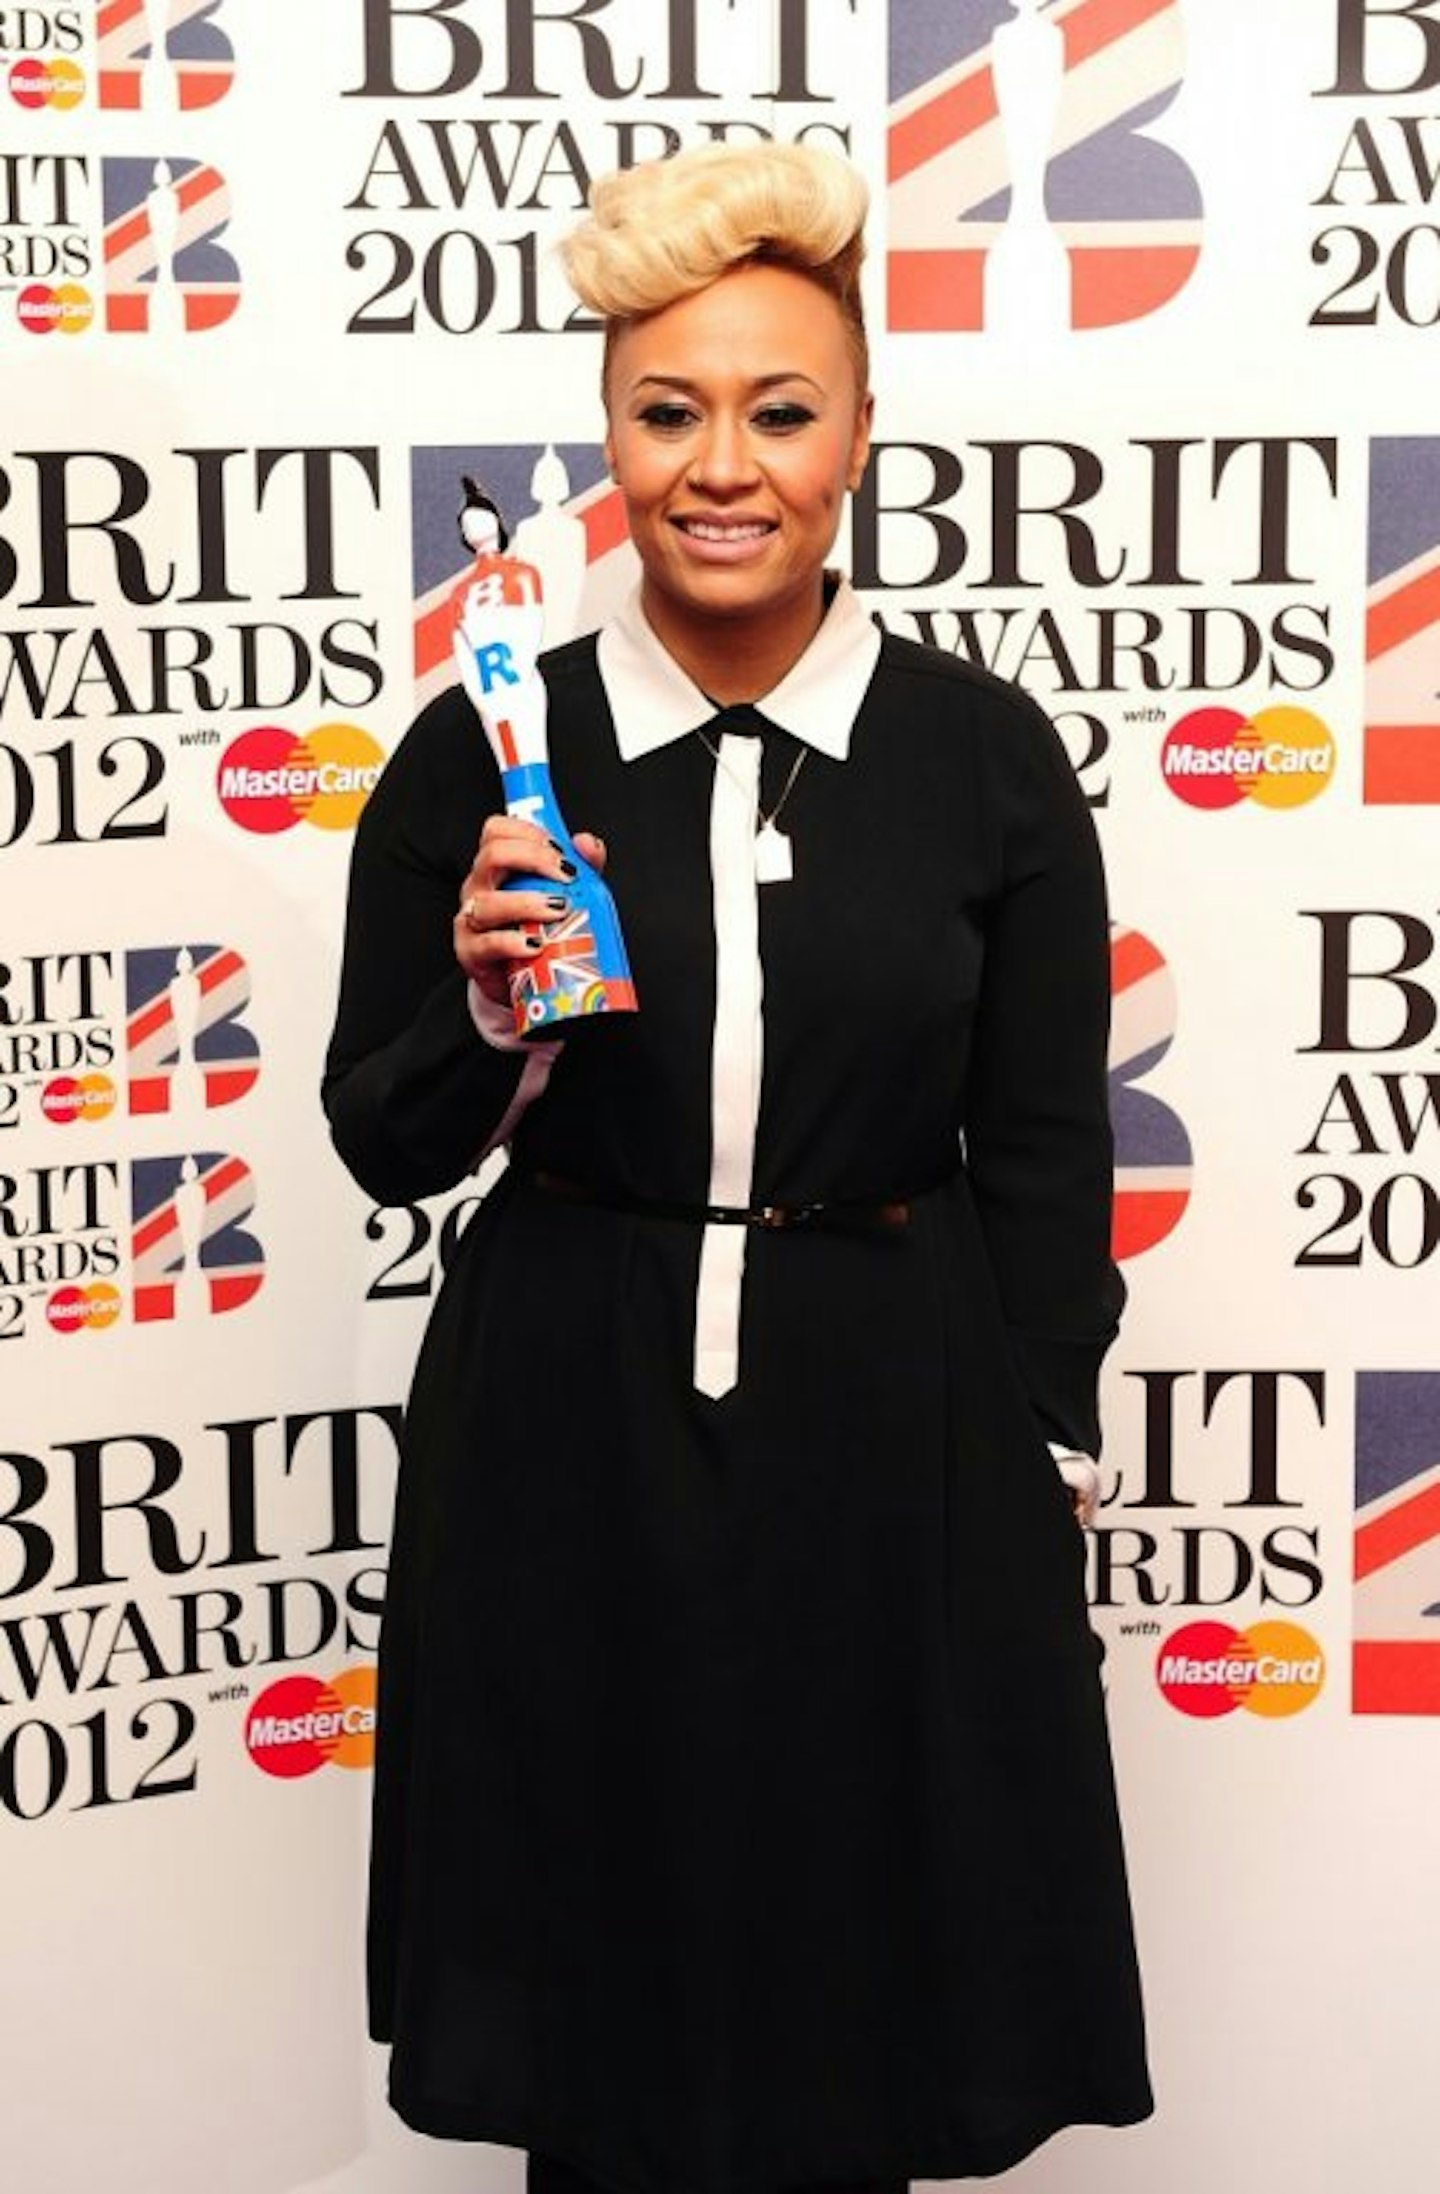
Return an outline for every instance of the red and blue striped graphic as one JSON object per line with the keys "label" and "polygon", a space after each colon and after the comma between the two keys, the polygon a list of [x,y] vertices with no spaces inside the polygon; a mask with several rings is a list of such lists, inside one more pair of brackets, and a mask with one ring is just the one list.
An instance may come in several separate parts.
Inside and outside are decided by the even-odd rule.
{"label": "red and blue striped graphic", "polygon": [[1353,1705],[1356,1714],[1440,1715],[1440,1371],[1362,1371],[1356,1375]]}
{"label": "red and blue striped graphic", "polygon": [[129,1082],[128,1101],[132,1116],[169,1113],[177,1073],[184,1065],[174,1008],[174,984],[181,973],[180,954],[188,949],[197,998],[194,1028],[190,1032],[194,1067],[203,1080],[203,1102],[209,1110],[245,1097],[259,1076],[259,1047],[252,1033],[238,1020],[252,997],[247,963],[231,948],[211,943],[131,950],[125,954],[126,1040]]}
{"label": "red and blue striped graphic", "polygon": [[172,0],[146,9],[145,0],[103,0],[96,17],[97,73],[100,106],[110,109],[140,111],[145,103],[146,64],[153,58],[153,26],[159,21],[165,28],[165,52],[171,74],[174,106],[184,113],[209,107],[227,95],[235,77],[234,51],[216,21],[225,0]]}
{"label": "red and blue striped graphic", "polygon": [[144,333],[150,328],[160,264],[147,206],[160,164],[167,168],[177,199],[177,226],[171,271],[182,304],[184,332],[199,333],[221,325],[236,311],[242,290],[235,260],[216,241],[231,217],[229,185],[215,167],[189,159],[105,158],[101,163],[104,230],[105,320],[109,332]]}
{"label": "red and blue striped graphic", "polygon": [[1160,1099],[1134,1085],[1160,1062],[1173,1040],[1176,1024],[1176,993],[1169,967],[1156,946],[1140,932],[1114,925],[1111,934],[1112,1018],[1109,1061],[1110,1112],[1115,1141],[1115,1194],[1112,1247],[1117,1260],[1136,1256],[1162,1242],[1180,1222],[1190,1199],[1193,1167],[1190,1139],[1178,1115]]}
{"label": "red and blue striped graphic", "polygon": [[[1084,330],[1131,321],[1159,310],[1185,285],[1199,260],[1203,209],[1195,176],[1179,155],[1147,134],[1181,87],[1185,57],[1179,0],[1059,0],[1039,18],[1063,39],[1064,76],[1045,178],[1046,212],[1069,258],[1071,325]],[[1010,202],[1009,156],[992,67],[992,36],[1016,18],[1006,0],[897,0],[890,10],[891,79],[888,137],[888,320],[895,330],[978,330],[984,326],[986,257],[1004,228]]]}
{"label": "red and blue striped graphic", "polygon": [[249,1168],[238,1157],[213,1153],[136,1160],[131,1163],[133,1312],[136,1323],[166,1321],[180,1315],[182,1286],[198,1282],[200,1313],[221,1314],[239,1307],[257,1294],[264,1278],[264,1260],[258,1240],[240,1227],[255,1205],[255,1183]]}
{"label": "red and blue striped graphic", "polygon": [[1372,805],[1440,805],[1440,437],[1380,437],[1371,442],[1366,631],[1366,693],[1363,800]]}

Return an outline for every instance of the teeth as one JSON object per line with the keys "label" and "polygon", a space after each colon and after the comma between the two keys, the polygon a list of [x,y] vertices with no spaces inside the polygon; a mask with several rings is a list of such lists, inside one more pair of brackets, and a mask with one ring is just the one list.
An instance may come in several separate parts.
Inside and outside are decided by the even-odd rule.
{"label": "teeth", "polygon": [[750,522],[737,525],[725,525],[718,522],[691,519],[682,522],[684,530],[702,540],[724,542],[750,539],[762,537],[770,529],[760,522]]}

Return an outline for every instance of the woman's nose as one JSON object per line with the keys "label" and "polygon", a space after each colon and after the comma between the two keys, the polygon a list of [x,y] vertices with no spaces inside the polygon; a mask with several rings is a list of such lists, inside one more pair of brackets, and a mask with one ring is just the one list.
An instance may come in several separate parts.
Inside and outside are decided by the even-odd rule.
{"label": "woman's nose", "polygon": [[692,484],[713,493],[731,493],[753,485],[756,475],[755,463],[743,420],[718,417],[707,421],[692,452],[689,477]]}

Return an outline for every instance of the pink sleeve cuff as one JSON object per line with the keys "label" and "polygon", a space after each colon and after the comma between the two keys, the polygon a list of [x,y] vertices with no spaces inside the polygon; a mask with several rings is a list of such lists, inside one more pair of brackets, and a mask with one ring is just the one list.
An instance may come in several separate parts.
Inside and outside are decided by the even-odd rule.
{"label": "pink sleeve cuff", "polygon": [[554,1053],[555,1045],[531,1045],[516,1032],[509,1004],[500,1004],[486,995],[472,979],[467,985],[467,997],[470,1014],[479,1034],[492,1049],[509,1052],[522,1051],[532,1056],[543,1052]]}
{"label": "pink sleeve cuff", "polygon": [[479,1034],[491,1048],[506,1052],[523,1052],[526,1061],[512,1100],[500,1123],[476,1157],[477,1164],[494,1150],[508,1145],[523,1114],[545,1090],[555,1061],[563,1050],[563,1041],[527,1042],[516,1033],[510,1009],[487,997],[472,979],[467,986],[469,1012]]}

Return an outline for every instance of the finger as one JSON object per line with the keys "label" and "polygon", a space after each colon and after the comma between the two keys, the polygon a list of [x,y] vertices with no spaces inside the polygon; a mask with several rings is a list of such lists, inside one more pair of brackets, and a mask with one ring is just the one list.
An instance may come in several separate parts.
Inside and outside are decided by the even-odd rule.
{"label": "finger", "polygon": [[482,850],[467,881],[467,889],[492,890],[515,878],[527,884],[533,880],[563,888],[572,883],[578,873],[577,865],[549,840],[542,837],[517,844],[501,841]]}
{"label": "finger", "polygon": [[482,848],[497,840],[521,840],[530,841],[537,845],[548,842],[546,832],[530,819],[503,811],[486,816],[482,826],[479,843]]}
{"label": "finger", "polygon": [[473,935],[496,930],[504,931],[551,922],[571,911],[572,901],[561,893],[488,889],[481,887],[466,892],[461,901],[458,918]]}
{"label": "finger", "polygon": [[599,873],[604,873],[607,857],[607,850],[604,840],[596,834],[588,832],[577,832],[574,838],[575,846],[589,866]]}
{"label": "finger", "polygon": [[502,1007],[511,1004],[511,987],[514,976],[539,951],[542,940],[539,935],[515,930],[489,932],[479,938],[467,932],[458,916],[455,928],[455,956],[462,974],[493,1002]]}
{"label": "finger", "polygon": [[482,889],[500,875],[535,875],[560,882],[570,882],[577,870],[562,848],[538,826],[522,818],[500,816],[486,819],[471,874]]}
{"label": "finger", "polygon": [[536,956],[544,943],[540,932],[518,929],[493,929],[478,935],[467,930],[462,917],[457,916],[454,934],[455,957],[463,974],[493,998],[505,1003],[513,975]]}
{"label": "finger", "polygon": [[492,929],[477,935],[464,929],[463,922],[457,921],[456,953],[469,973],[481,968],[492,969],[510,962],[524,963],[540,951],[545,940],[539,932],[522,929]]}

